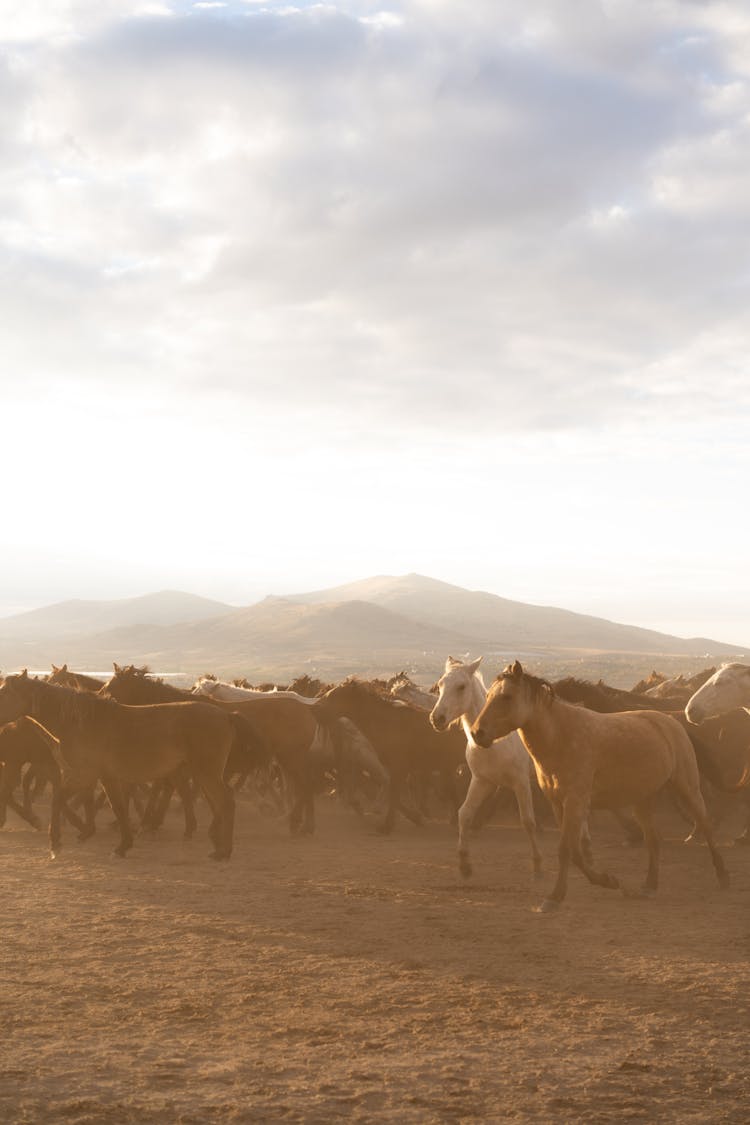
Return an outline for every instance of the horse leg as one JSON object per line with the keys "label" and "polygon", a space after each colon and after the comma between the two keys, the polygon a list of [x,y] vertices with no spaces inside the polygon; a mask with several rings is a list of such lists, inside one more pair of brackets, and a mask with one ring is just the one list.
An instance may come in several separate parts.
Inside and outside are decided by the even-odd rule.
{"label": "horse leg", "polygon": [[580,828],[572,847],[571,858],[575,864],[592,884],[604,887],[608,889],[619,889],[619,880],[605,872],[597,870],[593,865],[589,831],[588,818],[582,810]]}
{"label": "horse leg", "polygon": [[467,878],[471,876],[473,870],[469,855],[468,838],[469,832],[475,817],[487,798],[495,791],[495,784],[479,776],[472,774],[466,796],[458,811],[458,859],[460,871],[463,877]]}
{"label": "horse leg", "polygon": [[210,857],[217,860],[229,859],[232,854],[235,800],[233,792],[230,786],[224,782],[223,777],[206,772],[194,772],[194,776],[206,798],[214,815],[209,830],[209,836],[214,845],[214,850]]}
{"label": "horse leg", "polygon": [[531,789],[528,777],[528,773],[524,771],[523,777],[517,781],[513,789],[517,804],[521,823],[528,836],[531,850],[534,876],[540,876],[542,867],[542,856],[538,846],[536,826]]}
{"label": "horse leg", "polygon": [[709,849],[719,885],[725,890],[729,885],[729,876],[722,857],[715,844],[712,827],[709,821],[702,795],[698,783],[691,784],[691,779],[685,775],[686,771],[678,771],[671,781],[670,786],[677,794],[679,799],[689,811],[698,828],[703,834],[706,844]]}
{"label": "horse leg", "polygon": [[401,777],[397,774],[392,774],[388,784],[388,806],[384,819],[377,828],[378,833],[382,835],[386,835],[391,833],[394,827],[397,809],[399,806],[399,795],[401,784]]}
{"label": "horse leg", "polygon": [[164,783],[160,782],[154,782],[150,788],[148,797],[145,807],[142,812],[140,823],[140,831],[155,831],[157,824],[157,818],[163,793]]}
{"label": "horse leg", "polygon": [[303,817],[307,797],[306,790],[306,778],[301,771],[296,771],[289,777],[292,794],[291,806],[288,816],[290,834],[297,835],[301,833]]}
{"label": "horse leg", "polygon": [[49,832],[50,858],[55,859],[62,847],[61,824],[61,815],[64,802],[61,779],[52,775],[51,779],[52,797],[50,813]]}
{"label": "horse leg", "polygon": [[315,830],[314,783],[312,766],[308,754],[305,759],[299,776],[300,788],[299,796],[300,804],[300,815],[299,832],[303,835],[313,835]]}
{"label": "horse leg", "polygon": [[133,844],[133,836],[128,815],[128,804],[121,784],[115,776],[108,775],[100,779],[105,793],[116,818],[120,831],[120,844],[114,849],[114,853],[123,859]]}
{"label": "horse leg", "polygon": [[745,827],[742,833],[735,839],[734,843],[738,845],[750,845],[750,794],[746,788],[743,794],[743,796],[746,807]]}
{"label": "horse leg", "polygon": [[586,804],[578,798],[568,796],[563,800],[561,833],[558,854],[558,877],[552,892],[539,908],[540,913],[557,909],[565,897],[567,890],[568,873],[571,859],[583,872],[591,883],[613,889],[619,887],[618,881],[608,874],[596,871],[585,856],[582,843],[583,829],[586,819]]}
{"label": "horse leg", "polygon": [[640,819],[636,814],[635,819],[627,810],[619,809],[612,810],[614,816],[620,825],[625,835],[625,843],[633,848],[639,846],[644,842],[645,837]]}
{"label": "horse leg", "polygon": [[569,800],[562,801],[557,795],[551,802],[555,816],[560,828],[560,839],[558,847],[558,870],[556,882],[552,890],[537,909],[539,913],[551,912],[559,908],[565,897],[567,890],[568,874],[572,852],[580,847],[580,839],[583,820],[583,811],[579,805]]}
{"label": "horse leg", "polygon": [[84,810],[84,821],[82,825],[82,829],[79,833],[78,840],[82,842],[94,835],[96,831],[95,814],[96,816],[96,806],[94,786],[90,786],[81,791],[80,800]]}
{"label": "horse leg", "polygon": [[26,807],[26,802],[22,805],[17,802],[13,794],[15,790],[21,781],[21,762],[10,761],[5,763],[2,773],[2,781],[0,785],[0,826],[5,825],[6,815],[6,807],[10,807],[19,817],[37,829],[41,829],[41,823],[34,813],[30,806]]}
{"label": "horse leg", "polygon": [[23,815],[33,827],[41,827],[41,824],[33,812],[32,802],[34,798],[40,795],[45,783],[38,773],[35,767],[32,764],[26,771],[23,777],[22,783],[23,801]]}
{"label": "horse leg", "polygon": [[194,794],[190,779],[184,772],[178,771],[171,780],[182,802],[185,823],[184,832],[184,839],[191,839],[197,828],[197,820],[194,807]]}
{"label": "horse leg", "polygon": [[643,838],[647,848],[649,860],[647,875],[641,891],[647,895],[653,895],[658,888],[659,862],[661,846],[660,839],[652,820],[652,801],[647,799],[634,806],[634,811],[643,833]]}
{"label": "horse leg", "polygon": [[402,800],[402,795],[403,786],[398,789],[397,805],[399,810],[414,826],[421,827],[424,823],[423,808],[426,802],[426,795],[424,785],[424,775],[412,775],[407,781],[407,787],[412,798],[416,792],[418,796],[418,803],[410,805]]}

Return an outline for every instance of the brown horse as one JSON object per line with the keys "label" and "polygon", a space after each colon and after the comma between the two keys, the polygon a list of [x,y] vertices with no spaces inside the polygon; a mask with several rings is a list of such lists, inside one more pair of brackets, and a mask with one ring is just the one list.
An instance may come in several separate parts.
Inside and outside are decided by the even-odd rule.
{"label": "brown horse", "polygon": [[518,660],[497,677],[489,691],[486,703],[470,730],[478,746],[489,746],[496,739],[517,728],[535,765],[540,785],[553,805],[561,830],[558,877],[554,889],[539,909],[544,912],[556,909],[565,898],[570,858],[592,883],[612,889],[620,885],[611,875],[595,870],[581,843],[582,829],[590,807],[619,808],[632,805],[642,827],[649,855],[649,867],[642,893],[653,894],[658,886],[659,840],[652,822],[651,805],[654,795],[668,785],[689,811],[704,833],[721,887],[729,884],[722,857],[716,849],[700,791],[698,769],[693,748],[685,731],[673,718],[657,711],[636,711],[602,714],[560,700],[550,683],[525,673]]}
{"label": "brown horse", "polygon": [[[63,816],[77,829],[79,840],[85,840],[95,832],[93,786],[73,794],[81,799],[85,812],[85,822],[70,809],[61,788],[61,759],[58,740],[38,722],[28,715],[0,727],[0,761],[4,765],[0,787],[0,827],[5,823],[7,806],[34,827],[39,829],[42,825],[33,811],[30,794],[24,784],[24,803],[20,806],[12,795],[21,778],[22,766],[29,764],[23,783],[32,771],[43,789],[49,783],[53,796],[53,806],[58,802]],[[50,817],[49,832],[51,858],[55,858],[61,847],[60,818]]]}
{"label": "brown horse", "polygon": [[[100,693],[128,706],[140,706],[148,704],[179,702],[195,702],[196,696],[149,674],[148,669],[131,665],[122,667],[114,663],[114,675],[101,687]],[[142,827],[155,831],[162,823],[173,792],[177,791],[183,805],[185,821],[185,838],[190,838],[197,827],[190,779],[184,775],[184,771],[178,771],[174,776],[155,785],[143,814]],[[229,781],[234,774],[239,773],[244,776],[253,770],[268,763],[270,755],[259,732],[247,718],[236,713],[233,720],[235,736],[225,770],[225,781]]]}
{"label": "brown horse", "polygon": [[[222,775],[236,734],[233,718],[197,701],[129,707],[100,696],[50,684],[27,676],[27,672],[7,677],[0,688],[0,723],[29,714],[59,739],[64,781],[84,787],[100,780],[117,819],[121,838],[115,853],[123,857],[133,844],[123,785],[159,780],[183,769],[193,776],[208,800],[215,818],[208,832],[215,848],[212,858],[228,859],[232,851],[234,808],[234,798]],[[53,801],[53,816],[60,817],[60,801]]]}
{"label": "brown horse", "polygon": [[431,727],[427,712],[407,703],[394,700],[377,688],[355,679],[350,679],[324,693],[315,706],[326,718],[347,718],[361,731],[373,747],[389,774],[389,790],[388,809],[379,831],[387,833],[393,830],[397,809],[415,823],[420,823],[421,816],[401,803],[402,786],[410,774],[439,771],[443,777],[445,790],[455,810],[457,803],[454,782],[456,769],[464,763],[466,739],[459,727],[439,733]]}
{"label": "brown horse", "polygon": [[[4,825],[8,806],[35,828],[41,827],[39,820],[32,812],[30,805],[18,805],[13,796],[14,790],[21,780],[22,765],[29,764],[34,768],[39,779],[52,785],[53,799],[60,789],[60,770],[57,760],[59,749],[58,740],[34,719],[27,716],[23,716],[0,727],[0,760],[3,764],[2,779],[0,783],[0,826]],[[55,835],[50,821],[50,848],[53,858],[60,845],[59,832]]]}
{"label": "brown horse", "polygon": [[47,682],[59,686],[71,687],[80,690],[96,692],[103,686],[104,680],[82,673],[69,671],[67,664],[59,667],[52,664],[52,671],[45,677]]}

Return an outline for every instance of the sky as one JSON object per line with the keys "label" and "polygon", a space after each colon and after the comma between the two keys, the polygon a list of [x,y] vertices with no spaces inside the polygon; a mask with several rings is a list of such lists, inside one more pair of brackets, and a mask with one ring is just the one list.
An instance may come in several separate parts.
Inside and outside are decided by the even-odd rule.
{"label": "sky", "polygon": [[674,633],[750,645],[747,495],[750,478],[750,12],[744,0],[472,0],[345,0],[341,2],[72,0],[0,1],[0,389],[2,393],[0,615],[71,598],[118,598],[177,588],[238,605],[382,574],[422,573],[462,586]]}

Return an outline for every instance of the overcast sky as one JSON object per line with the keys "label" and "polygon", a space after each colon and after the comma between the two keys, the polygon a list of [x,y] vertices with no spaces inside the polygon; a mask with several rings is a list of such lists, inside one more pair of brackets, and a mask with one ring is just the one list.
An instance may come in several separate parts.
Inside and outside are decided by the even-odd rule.
{"label": "overcast sky", "polygon": [[744,0],[471,0],[301,2],[80,0],[0,1],[0,380],[2,384],[0,613],[75,597],[127,597],[169,586],[239,604],[370,576],[417,571],[464,586],[673,632],[750,644],[750,10]]}

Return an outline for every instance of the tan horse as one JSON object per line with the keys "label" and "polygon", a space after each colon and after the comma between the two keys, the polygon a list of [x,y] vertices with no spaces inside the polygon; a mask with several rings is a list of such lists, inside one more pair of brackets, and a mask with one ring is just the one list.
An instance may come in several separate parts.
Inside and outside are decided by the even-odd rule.
{"label": "tan horse", "polygon": [[518,660],[499,675],[490,688],[486,703],[470,730],[478,746],[489,747],[494,740],[517,729],[535,765],[540,786],[551,801],[561,828],[558,876],[554,889],[539,909],[543,912],[556,909],[565,898],[570,860],[596,885],[614,889],[620,885],[615,877],[595,869],[581,844],[582,830],[590,807],[619,808],[632,805],[642,827],[650,858],[643,894],[653,894],[658,886],[659,839],[652,822],[651,804],[655,794],[668,785],[691,813],[706,839],[721,887],[729,885],[723,860],[715,846],[700,787],[695,753],[686,732],[671,716],[647,710],[600,714],[558,699],[550,683],[525,673]]}
{"label": "tan horse", "polygon": [[[63,771],[63,782],[83,787],[100,780],[117,819],[121,838],[115,854],[124,856],[133,844],[123,786],[166,778],[182,768],[190,773],[206,796],[215,818],[208,832],[215,847],[212,858],[228,859],[232,851],[234,808],[233,794],[222,778],[226,762],[236,736],[233,719],[212,706],[195,701],[130,707],[100,696],[50,684],[27,676],[27,672],[7,677],[0,688],[0,723],[29,714],[59,739],[59,763]],[[53,814],[59,817],[59,801],[53,803]]]}

